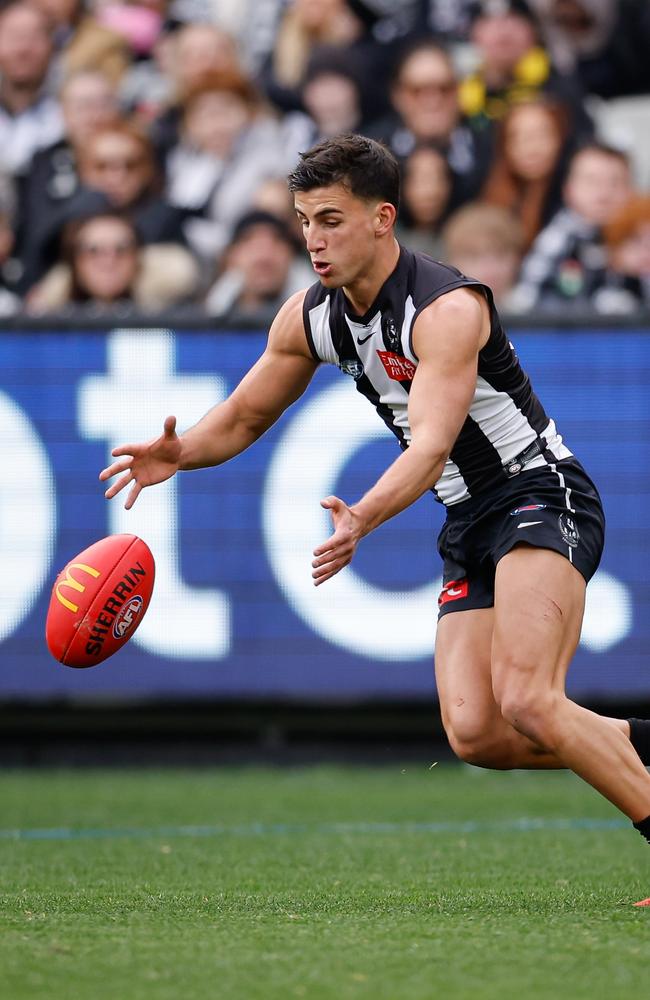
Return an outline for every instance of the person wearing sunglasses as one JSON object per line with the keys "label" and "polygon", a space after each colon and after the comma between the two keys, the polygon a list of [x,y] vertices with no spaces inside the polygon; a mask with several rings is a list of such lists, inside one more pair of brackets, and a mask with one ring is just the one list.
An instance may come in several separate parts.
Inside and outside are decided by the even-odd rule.
{"label": "person wearing sunglasses", "polygon": [[390,95],[392,112],[389,117],[371,128],[368,134],[385,142],[402,165],[418,145],[435,145],[447,159],[452,178],[452,202],[454,207],[476,196],[481,188],[490,165],[492,146],[491,129],[474,129],[461,113],[458,94],[459,80],[450,54],[436,40],[425,38],[413,41],[402,51],[394,71]]}
{"label": "person wearing sunglasses", "polygon": [[65,227],[61,243],[61,259],[28,295],[26,305],[27,311],[33,314],[51,313],[68,315],[122,317],[139,313],[153,313],[166,310],[190,299],[197,285],[197,270],[183,248],[161,244],[144,246],[139,231],[128,215],[113,211],[105,211],[71,222]]}

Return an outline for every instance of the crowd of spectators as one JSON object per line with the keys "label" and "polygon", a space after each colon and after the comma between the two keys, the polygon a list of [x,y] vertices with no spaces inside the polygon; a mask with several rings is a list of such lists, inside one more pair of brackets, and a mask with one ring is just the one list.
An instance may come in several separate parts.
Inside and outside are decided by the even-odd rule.
{"label": "crowd of spectators", "polygon": [[385,142],[399,160],[403,181],[397,238],[490,284],[500,307],[512,313],[633,315],[650,307],[650,3],[644,0],[245,0],[12,0],[0,4],[0,315],[120,316],[174,312],[266,322],[288,294],[314,281],[284,180],[302,150],[331,135],[357,131]]}

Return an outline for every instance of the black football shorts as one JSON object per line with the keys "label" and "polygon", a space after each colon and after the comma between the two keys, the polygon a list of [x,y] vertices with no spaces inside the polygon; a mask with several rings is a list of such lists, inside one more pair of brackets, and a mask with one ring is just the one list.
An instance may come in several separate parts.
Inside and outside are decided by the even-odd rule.
{"label": "black football shorts", "polygon": [[461,503],[448,509],[447,518],[438,538],[438,549],[443,560],[443,589],[439,598],[439,617],[447,613],[494,606],[495,566],[503,556],[520,543],[539,548],[551,549],[566,557],[588,582],[596,571],[602,554],[605,522],[601,501],[596,488],[576,458],[568,458],[538,469],[524,470],[495,489]]}

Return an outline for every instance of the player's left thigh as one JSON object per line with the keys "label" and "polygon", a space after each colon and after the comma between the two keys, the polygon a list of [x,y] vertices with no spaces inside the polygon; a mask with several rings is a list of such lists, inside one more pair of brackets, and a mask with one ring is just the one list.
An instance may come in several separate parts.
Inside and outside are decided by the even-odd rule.
{"label": "player's left thigh", "polygon": [[495,698],[507,720],[512,722],[519,716],[546,708],[552,697],[563,694],[567,669],[579,641],[584,609],[586,584],[584,578],[564,556],[552,550],[519,545],[506,554],[499,562],[496,568],[494,622],[492,649],[492,681]]}

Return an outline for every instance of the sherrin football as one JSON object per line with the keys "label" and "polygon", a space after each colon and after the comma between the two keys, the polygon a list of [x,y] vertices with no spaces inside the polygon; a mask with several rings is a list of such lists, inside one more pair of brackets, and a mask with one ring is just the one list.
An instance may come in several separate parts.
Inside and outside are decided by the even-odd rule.
{"label": "sherrin football", "polygon": [[50,653],[64,665],[79,668],[93,667],[117,652],[131,637],[142,620],[151,599],[155,573],[154,559],[148,545],[132,533],[107,536],[96,542],[74,557],[58,575],[53,587],[46,622],[46,640]]}

